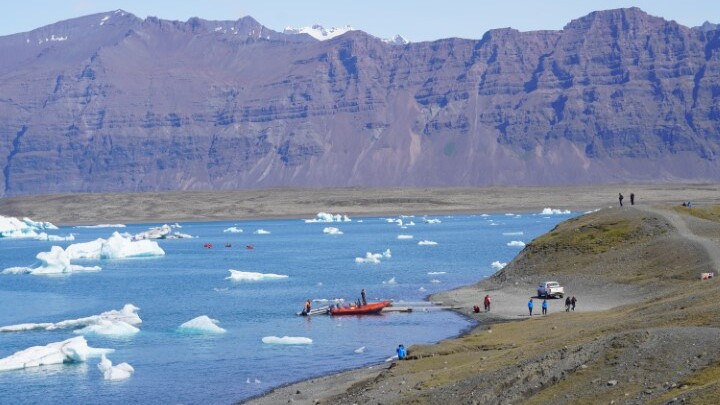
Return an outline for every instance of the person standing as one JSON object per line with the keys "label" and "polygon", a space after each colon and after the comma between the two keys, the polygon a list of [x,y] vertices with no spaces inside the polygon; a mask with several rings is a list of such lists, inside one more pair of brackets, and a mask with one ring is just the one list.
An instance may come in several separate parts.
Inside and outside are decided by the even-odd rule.
{"label": "person standing", "polygon": [[571,308],[573,312],[575,309],[576,303],[577,301],[575,296],[572,296],[571,301]]}
{"label": "person standing", "polygon": [[571,299],[568,295],[565,300],[565,308],[566,312],[569,312],[571,304]]}
{"label": "person standing", "polygon": [[547,312],[548,304],[546,299],[544,299],[541,306],[543,315],[547,315]]}
{"label": "person standing", "polygon": [[491,303],[489,295],[486,295],[484,299],[484,307],[486,312],[490,311],[490,305]]}
{"label": "person standing", "polygon": [[633,192],[632,194],[631,192],[630,197],[631,206],[634,205],[635,196]]}
{"label": "person standing", "polygon": [[366,293],[364,287],[361,291],[361,296],[362,304],[363,306],[367,305],[366,297]]}
{"label": "person standing", "polygon": [[622,193],[619,193],[619,196],[618,196],[620,207],[624,206],[623,205],[623,201],[624,197],[623,197]]}
{"label": "person standing", "polygon": [[311,310],[311,303],[310,299],[307,299],[305,303],[303,311],[303,315],[309,315],[309,314]]}
{"label": "person standing", "polygon": [[533,306],[534,306],[532,298],[528,301],[528,304],[529,316],[532,316]]}

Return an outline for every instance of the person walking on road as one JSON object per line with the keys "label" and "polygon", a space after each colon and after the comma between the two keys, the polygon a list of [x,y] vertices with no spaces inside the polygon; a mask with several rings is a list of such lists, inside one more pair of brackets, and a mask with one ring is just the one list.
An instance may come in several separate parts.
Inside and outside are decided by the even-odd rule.
{"label": "person walking on road", "polygon": [[528,302],[529,317],[530,316],[532,316],[533,306],[534,306],[533,303],[532,297]]}
{"label": "person walking on road", "polygon": [[571,310],[574,311],[575,309],[576,303],[577,301],[575,296],[572,296],[571,301]]}
{"label": "person walking on road", "polygon": [[490,311],[490,307],[491,303],[489,295],[486,295],[484,299],[484,308],[486,312]]}
{"label": "person walking on road", "polygon": [[634,205],[635,196],[633,192],[632,194],[631,192],[630,197],[631,206]]}
{"label": "person walking on road", "polygon": [[547,315],[547,312],[548,304],[546,299],[544,299],[541,306],[543,315]]}
{"label": "person walking on road", "polygon": [[571,302],[571,298],[568,296],[565,301],[565,308],[566,312],[569,312],[570,310]]}
{"label": "person walking on road", "polygon": [[624,197],[623,197],[622,193],[619,193],[618,200],[619,198],[619,204],[621,208],[623,205],[623,201]]}

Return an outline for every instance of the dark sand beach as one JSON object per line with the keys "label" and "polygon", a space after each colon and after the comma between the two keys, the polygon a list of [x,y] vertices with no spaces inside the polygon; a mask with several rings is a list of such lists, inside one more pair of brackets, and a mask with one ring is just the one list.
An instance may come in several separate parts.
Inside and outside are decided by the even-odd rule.
{"label": "dark sand beach", "polygon": [[[311,217],[320,211],[353,216],[499,212],[538,212],[545,208],[593,211],[587,223],[571,224],[555,238],[592,230],[592,241],[566,243],[537,241],[537,251],[527,248],[501,272],[480,283],[429,297],[433,301],[455,306],[457,311],[477,321],[478,326],[463,336],[427,346],[410,346],[410,361],[388,362],[370,367],[301,381],[247,401],[252,404],[383,403],[538,403],[549,400],[561,403],[606,403],[617,397],[619,403],[642,403],[651,398],[658,401],[682,395],[702,403],[703,394],[720,392],[720,383],[708,388],[700,383],[695,391],[688,378],[719,358],[714,348],[717,322],[698,315],[672,312],[687,308],[678,285],[696,283],[696,272],[719,269],[720,224],[673,211],[688,200],[700,209],[720,204],[720,184],[686,184],[682,185],[616,185],[569,187],[497,187],[466,189],[378,189],[264,190],[213,192],[180,192],[129,194],[81,194],[8,198],[0,200],[0,214],[64,224],[129,223],[289,217]],[[551,300],[549,317],[527,316],[526,302],[533,293],[538,279],[560,279],[568,291],[581,293],[578,312],[564,317],[563,300]],[[673,357],[675,366],[666,366],[667,358],[652,362],[641,355],[668,349],[673,342],[690,342],[701,351]],[[473,314],[470,308],[490,293],[494,306],[490,313]],[[646,302],[661,300],[670,309],[659,315],[647,308]],[[715,284],[707,283],[695,298],[715,297]],[[616,244],[618,226],[631,237],[632,243]],[[667,266],[673,273],[658,279],[653,269]],[[633,363],[640,374],[624,370],[617,359]],[[692,319],[681,322],[692,328],[675,328],[676,319]],[[623,350],[630,345],[637,346],[634,358]],[[720,316],[720,305],[713,304],[709,312]],[[619,209],[618,194],[623,192],[625,207]],[[629,193],[635,193],[635,206],[630,206]],[[672,391],[681,386],[689,387],[684,393]],[[654,371],[665,366],[668,372]]]}

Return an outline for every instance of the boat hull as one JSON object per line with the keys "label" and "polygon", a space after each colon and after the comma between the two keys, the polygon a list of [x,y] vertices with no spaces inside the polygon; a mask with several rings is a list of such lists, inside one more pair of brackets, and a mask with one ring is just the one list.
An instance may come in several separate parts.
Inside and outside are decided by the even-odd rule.
{"label": "boat hull", "polygon": [[380,302],[368,303],[362,306],[356,307],[358,306],[343,307],[330,309],[330,314],[334,316],[347,315],[372,315],[379,314],[383,309],[392,303],[389,301],[384,301]]}

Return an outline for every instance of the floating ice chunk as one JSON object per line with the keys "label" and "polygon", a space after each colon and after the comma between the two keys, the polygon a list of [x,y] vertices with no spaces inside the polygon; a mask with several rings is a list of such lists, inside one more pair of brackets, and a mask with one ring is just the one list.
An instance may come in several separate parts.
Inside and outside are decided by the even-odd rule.
{"label": "floating ice chunk", "polygon": [[413,235],[409,235],[401,234],[402,235],[398,235],[397,238],[398,239],[402,240],[413,239]]}
{"label": "floating ice chunk", "polygon": [[487,214],[482,214],[479,216],[484,217],[489,217],[489,215]]}
{"label": "floating ice chunk", "polygon": [[228,228],[223,231],[225,233],[242,233],[243,231],[243,230],[234,226],[229,228]]}
{"label": "floating ice chunk", "polygon": [[335,227],[326,227],[323,229],[323,233],[333,235],[341,235],[344,233]]}
{"label": "floating ice chunk", "polygon": [[34,239],[39,237],[41,231],[48,230],[57,230],[58,228],[54,225],[48,222],[35,222],[26,217],[21,221],[14,217],[6,217],[0,215],[0,238]]}
{"label": "floating ice chunk", "polygon": [[432,271],[434,272],[429,272],[426,274],[431,275],[439,275],[446,274],[446,272],[442,271]]}
{"label": "floating ice chunk", "polygon": [[124,228],[127,226],[123,224],[99,224],[97,225],[96,225],[75,226],[75,228],[90,228],[88,229],[97,228]]}
{"label": "floating ice chunk", "polygon": [[86,271],[98,271],[102,270],[99,266],[87,267],[77,265],[70,264],[70,257],[65,250],[58,246],[52,246],[50,252],[40,252],[35,257],[40,261],[40,265],[36,267],[13,267],[3,270],[2,274],[23,274],[27,273],[35,275],[67,274],[75,272]]}
{"label": "floating ice chunk", "polygon": [[130,336],[140,332],[139,328],[122,321],[101,319],[97,323],[72,331],[76,334],[86,335],[90,334],[112,336]]}
{"label": "floating ice chunk", "polygon": [[525,243],[521,241],[512,241],[507,243],[507,246],[512,247],[525,247]]}
{"label": "floating ice chunk", "polygon": [[133,239],[137,241],[139,240],[152,239],[164,239],[168,237],[172,232],[172,228],[166,224],[158,227],[151,228],[147,231],[136,234]]}
{"label": "floating ice chunk", "polygon": [[103,375],[105,380],[121,380],[129,378],[135,370],[132,366],[124,362],[117,365],[113,366],[111,361],[107,358],[105,354],[102,354],[100,363],[98,364],[98,368]]}
{"label": "floating ice chunk", "polygon": [[431,219],[423,218],[423,222],[427,224],[437,224],[441,223],[441,220],[439,219]]}
{"label": "floating ice chunk", "polygon": [[418,242],[418,245],[424,246],[428,246],[437,245],[438,243],[434,241],[427,240],[423,240]]}
{"label": "floating ice chunk", "polygon": [[177,229],[182,228],[182,224],[181,226],[180,224],[176,222],[176,223],[171,225],[171,228]]}
{"label": "floating ice chunk", "polygon": [[218,327],[219,321],[218,320],[210,318],[206,315],[202,315],[180,325],[178,330],[185,333],[210,334],[219,334],[224,333],[227,331],[219,326]]}
{"label": "floating ice chunk", "polygon": [[357,257],[355,258],[355,262],[359,264],[378,264],[382,261],[379,260],[384,256],[382,254],[378,253],[376,253],[366,252],[366,256],[364,258],[362,257]]}
{"label": "floating ice chunk", "polygon": [[510,213],[505,213],[505,216],[513,216],[516,214]]}
{"label": "floating ice chunk", "polygon": [[506,266],[508,264],[505,262],[495,261],[491,263],[491,267],[496,270],[500,270]]}
{"label": "floating ice chunk", "polygon": [[391,258],[392,256],[391,250],[389,248],[384,251],[382,255],[385,258]]}
{"label": "floating ice chunk", "polygon": [[359,348],[354,350],[355,353],[359,354],[364,353],[365,349],[365,346],[363,346]]}
{"label": "floating ice chunk", "polygon": [[423,287],[421,287],[417,290],[421,292],[426,292],[427,290]]}
{"label": "floating ice chunk", "polygon": [[30,227],[39,230],[56,230],[59,228],[58,227],[49,222],[37,222],[30,219],[26,217],[24,217],[22,221]]}
{"label": "floating ice chunk", "polygon": [[39,234],[37,239],[39,240],[56,241],[71,241],[75,240],[75,236],[72,234],[65,236],[53,235],[49,235],[45,233],[40,233],[42,234]]}
{"label": "floating ice chunk", "polygon": [[437,279],[433,279],[429,281],[432,282],[430,283],[437,284],[441,282],[441,281]]}
{"label": "floating ice chunk", "polygon": [[272,232],[263,229],[259,229],[254,232],[254,234],[262,235],[269,234]]}
{"label": "floating ice chunk", "polygon": [[284,344],[289,345],[308,344],[312,344],[313,340],[309,338],[305,337],[294,337],[286,336],[282,337],[272,336],[267,336],[262,338],[262,342],[266,344]]}
{"label": "floating ice chunk", "polygon": [[544,208],[542,212],[541,211],[541,215],[568,215],[572,213],[568,210],[564,210],[548,208]]}
{"label": "floating ice chunk", "polygon": [[397,284],[395,277],[392,277],[392,278],[386,281],[382,281],[382,284],[390,285],[394,285]]}
{"label": "floating ice chunk", "polygon": [[92,348],[87,345],[87,342],[83,336],[79,336],[60,342],[51,343],[45,346],[34,346],[24,350],[19,351],[8,357],[0,359],[0,371],[18,370],[21,369],[46,365],[79,362],[84,362],[91,357],[96,357],[115,351],[112,349]]}
{"label": "floating ice chunk", "polygon": [[520,232],[504,232],[503,235],[506,236],[521,236],[525,233],[522,231],[518,231]]}
{"label": "floating ice chunk", "polygon": [[348,216],[339,214],[334,215],[329,213],[320,212],[316,216],[316,218],[308,219],[304,220],[305,223],[315,223],[319,222],[323,223],[336,222],[349,222],[352,220]]}
{"label": "floating ice chunk", "polygon": [[100,238],[94,241],[69,245],[66,250],[71,260],[80,259],[122,259],[132,257],[137,257],[160,256],[165,254],[164,250],[160,248],[157,242],[149,240],[139,240],[135,241],[115,231],[108,240]]}
{"label": "floating ice chunk", "polygon": [[242,282],[273,280],[289,278],[287,275],[282,275],[270,273],[248,272],[230,269],[229,272],[232,274],[224,279],[229,279],[233,281],[237,281]]}
{"label": "floating ice chunk", "polygon": [[112,310],[104,312],[98,315],[71,320],[66,320],[56,323],[30,323],[0,327],[0,332],[16,332],[34,330],[44,330],[67,329],[79,328],[88,326],[97,325],[103,321],[109,321],[115,323],[124,323],[129,326],[134,325],[140,325],[142,321],[137,312],[140,309],[132,304],[127,304],[120,310]]}

